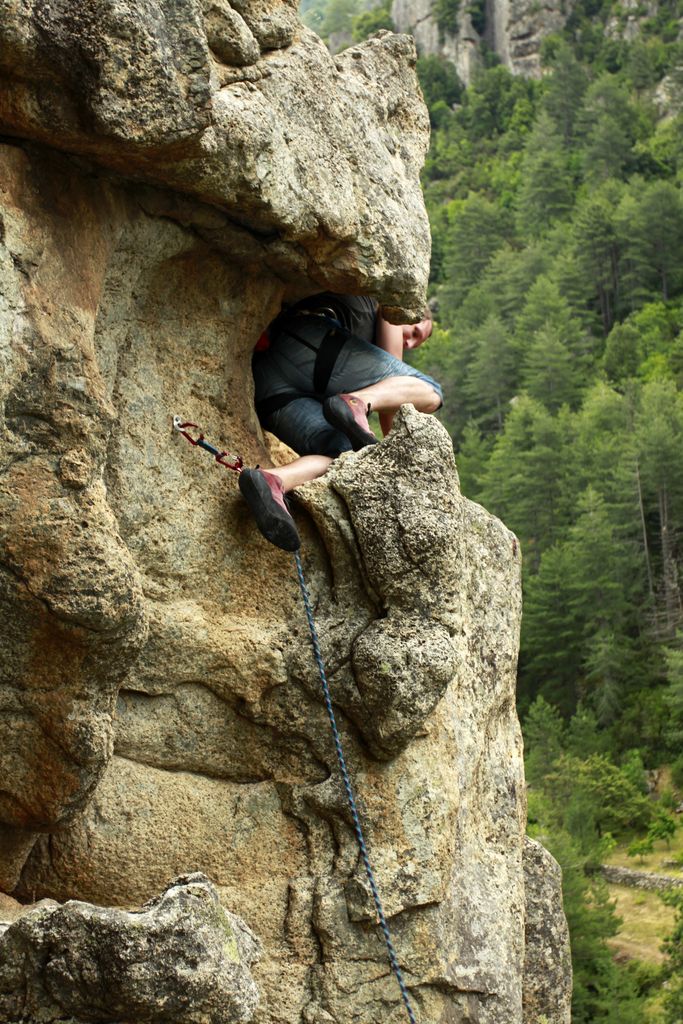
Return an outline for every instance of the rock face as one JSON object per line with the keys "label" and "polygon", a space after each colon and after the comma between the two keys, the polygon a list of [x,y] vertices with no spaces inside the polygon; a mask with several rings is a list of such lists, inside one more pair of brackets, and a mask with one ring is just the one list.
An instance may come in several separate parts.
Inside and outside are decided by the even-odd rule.
{"label": "rock face", "polygon": [[487,7],[487,25],[485,39],[512,73],[540,79],[542,74],[540,58],[541,43],[546,36],[558,32],[563,28],[572,9],[571,0],[545,0],[541,3],[536,0],[493,0]]}
{"label": "rock face", "polygon": [[15,921],[0,937],[0,1013],[7,1024],[37,1020],[44,1024],[70,1019],[75,1024],[106,1024],[129,1020],[139,1024],[231,1024],[252,1019],[259,996],[248,967],[259,957],[259,942],[241,920],[222,909],[215,889],[204,875],[196,874],[176,879],[160,896],[133,913],[71,901],[63,906],[47,900]]}
{"label": "rock face", "polygon": [[419,316],[424,305],[429,259],[429,229],[417,179],[428,141],[428,120],[415,86],[413,41],[386,34],[333,59],[319,39],[301,25],[290,0],[155,0],[62,0],[48,5],[41,0],[0,0],[0,123],[2,131],[89,156],[119,172],[208,201],[225,213],[193,220],[189,203],[179,219],[211,234],[215,244],[251,263],[253,273],[267,266],[305,294],[322,287],[371,291],[389,307],[396,306],[395,322]]}
{"label": "rock face", "polygon": [[[209,438],[255,464],[289,457],[258,426],[252,405],[251,350],[283,299],[321,286],[373,292],[403,318],[419,309],[427,274],[426,223],[417,177],[428,131],[414,76],[412,42],[387,33],[332,59],[286,5],[263,1],[24,3],[0,5],[0,362],[0,599],[4,657],[0,679],[0,882],[13,896],[124,905],[150,899],[179,874],[203,870],[264,946],[252,973],[262,998],[252,1017],[258,1024],[398,1022],[404,1013],[374,920],[341,788],[291,559],[261,540],[229,473],[170,431],[173,413],[201,424]],[[324,652],[371,855],[419,1020],[521,1024],[524,965],[524,786],[514,690],[520,607],[519,554],[512,534],[459,492],[451,442],[436,420],[405,408],[384,444],[340,459],[326,478],[301,490],[296,514]],[[41,994],[43,1013],[85,1013],[92,995],[85,984],[77,1008]],[[54,907],[39,914],[44,936],[62,921],[79,931],[66,912]],[[4,939],[31,934],[36,950],[43,940],[22,917]],[[77,919],[99,930],[103,912],[90,906]],[[21,973],[17,952],[6,969]]]}
{"label": "rock face", "polygon": [[526,907],[525,946],[525,978],[523,996],[523,1024],[571,1024],[572,967],[567,923],[562,909],[561,871],[558,864],[541,844],[527,837],[524,843],[523,858]]}

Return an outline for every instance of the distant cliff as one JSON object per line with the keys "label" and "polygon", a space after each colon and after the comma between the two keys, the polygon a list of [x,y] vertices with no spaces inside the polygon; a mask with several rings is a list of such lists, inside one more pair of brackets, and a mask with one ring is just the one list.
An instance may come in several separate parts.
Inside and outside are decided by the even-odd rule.
{"label": "distant cliff", "polygon": [[413,33],[420,55],[439,54],[454,62],[462,81],[467,85],[474,69],[482,61],[482,43],[499,56],[502,63],[514,73],[531,77],[541,77],[540,54],[541,43],[544,37],[562,28],[571,9],[571,0],[483,0],[480,7],[452,0],[448,5],[442,0],[394,0],[391,11],[397,31]]}

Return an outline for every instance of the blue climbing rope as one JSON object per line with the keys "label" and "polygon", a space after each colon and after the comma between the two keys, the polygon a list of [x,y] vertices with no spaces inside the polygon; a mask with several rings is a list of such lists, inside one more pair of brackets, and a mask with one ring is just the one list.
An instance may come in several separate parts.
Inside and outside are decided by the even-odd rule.
{"label": "blue climbing rope", "polygon": [[[375,905],[379,924],[383,933],[392,969],[397,979],[405,1007],[411,1024],[417,1024],[406,987],[394,948],[367,851],[344,756],[331,698],[308,592],[303,573],[299,552],[294,553],[299,582],[311,636],[313,649],[321,680],[325,704],[332,731],[340,769],[354,825],[354,829]],[[176,415],[172,420],[173,429],[187,439],[193,446],[202,448],[214,456],[216,462],[239,474],[244,466],[241,457],[216,448],[205,440],[203,432],[196,439],[190,434],[188,428],[198,428],[197,424],[186,421]]]}
{"label": "blue climbing rope", "polygon": [[305,581],[299,552],[295,551],[294,555],[299,582],[309,627],[314,654],[320,676],[325,704],[333,735],[339,765],[354,825],[354,829],[373,898],[379,923],[383,933],[392,969],[396,977],[411,1024],[416,1024],[416,1020],[391,937],[365,844],[361,825],[347,769],[335,716],[316,629],[312,612],[309,594]]}

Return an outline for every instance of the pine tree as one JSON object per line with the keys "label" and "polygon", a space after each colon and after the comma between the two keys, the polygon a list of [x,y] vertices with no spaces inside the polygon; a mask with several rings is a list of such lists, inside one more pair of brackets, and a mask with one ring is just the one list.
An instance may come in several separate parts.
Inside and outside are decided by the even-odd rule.
{"label": "pine tree", "polygon": [[615,309],[620,287],[619,269],[620,257],[619,239],[615,222],[615,207],[621,197],[622,189],[615,182],[609,181],[604,188],[589,194],[579,205],[573,218],[571,256],[575,264],[575,284],[579,286],[583,295],[594,301],[605,336],[611,330],[615,317]]}
{"label": "pine tree", "polygon": [[521,700],[539,693],[555,705],[567,716],[573,713],[577,705],[581,680],[580,668],[584,647],[583,622],[576,617],[570,604],[571,592],[570,588],[572,551],[567,544],[558,543],[541,553],[537,573],[527,576],[524,587],[524,612],[522,623],[518,692]]}
{"label": "pine tree", "polygon": [[542,108],[550,115],[566,146],[570,145],[575,137],[575,123],[588,82],[587,75],[566,43],[561,43],[557,48],[551,62],[552,71],[542,103]]}
{"label": "pine tree", "polygon": [[667,723],[667,738],[674,749],[680,748],[683,743],[683,631],[679,631],[676,635],[676,644],[665,649],[665,655],[667,686],[665,694],[665,700],[670,716]]}
{"label": "pine tree", "polygon": [[627,92],[613,75],[603,74],[590,85],[585,95],[583,108],[578,118],[578,126],[583,148],[583,169],[585,179],[594,185],[612,178],[620,178],[631,158],[631,148],[635,137],[636,115],[630,104]]}
{"label": "pine tree", "polygon": [[533,282],[525,297],[524,304],[516,322],[516,331],[520,341],[528,340],[534,333],[545,327],[552,327],[565,336],[565,341],[570,337],[575,344],[581,333],[580,326],[573,320],[569,304],[561,293],[556,281],[547,274],[540,274]]}
{"label": "pine tree", "polygon": [[609,736],[604,730],[600,731],[595,713],[584,703],[580,702],[567,727],[566,740],[566,746],[567,752],[579,758],[584,759],[595,753],[606,753],[609,743]]}
{"label": "pine tree", "polygon": [[561,339],[557,330],[546,326],[535,333],[525,353],[522,371],[522,384],[531,397],[543,403],[549,411],[554,412],[564,405],[573,405],[578,395],[578,379],[571,354]]}
{"label": "pine tree", "polygon": [[679,1024],[683,1017],[683,890],[675,889],[662,894],[662,898],[665,903],[675,909],[676,915],[673,931],[667,937],[662,948],[667,955],[667,960],[665,968],[668,980],[663,996],[664,1024]]}
{"label": "pine tree", "polygon": [[636,327],[628,323],[617,323],[610,332],[606,340],[602,364],[604,370],[609,380],[615,382],[620,382],[636,375],[642,358],[640,335]]}
{"label": "pine tree", "polygon": [[473,420],[469,420],[465,426],[456,454],[456,460],[462,493],[473,500],[479,500],[481,490],[491,446],[484,438],[479,428]]}
{"label": "pine tree", "polygon": [[631,288],[635,296],[659,293],[665,301],[683,286],[683,201],[679,190],[670,181],[654,181],[648,183],[634,195],[628,205],[623,199],[617,215],[617,229],[621,235],[624,258],[630,264],[627,282],[635,278]]}
{"label": "pine tree", "polygon": [[562,868],[564,907],[570,931],[573,973],[572,1024],[638,1024],[643,1016],[629,1017],[618,995],[620,985],[618,971],[613,959],[613,952],[604,940],[616,934],[621,923],[609,898],[606,886],[596,874],[587,875],[585,869],[587,858],[563,828],[543,834],[543,840]]}
{"label": "pine tree", "polygon": [[495,252],[476,284],[472,286],[461,304],[455,308],[443,306],[442,319],[452,318],[450,323],[459,330],[465,327],[480,327],[489,316],[496,315],[513,331],[516,318],[528,299],[528,293],[550,258],[544,243],[535,243],[519,252],[506,243]]}
{"label": "pine tree", "polygon": [[665,636],[673,637],[676,630],[683,621],[683,609],[676,554],[676,533],[683,525],[680,509],[683,496],[683,395],[677,392],[672,382],[654,380],[644,386],[636,421],[636,440],[644,490],[647,498],[654,499],[658,524],[660,567],[658,592],[660,596],[658,623]]}
{"label": "pine tree", "polygon": [[491,315],[475,333],[477,347],[467,373],[464,387],[474,403],[473,412],[479,422],[495,423],[498,430],[502,430],[508,404],[516,389],[516,352],[511,342],[510,331],[498,316]]}
{"label": "pine tree", "polygon": [[526,396],[515,399],[505,423],[505,428],[494,445],[484,481],[483,500],[492,511],[501,516],[520,538],[528,565],[537,567],[541,552],[553,544],[566,528],[569,514],[567,480],[570,438],[567,422],[550,414],[540,403]]}
{"label": "pine tree", "polygon": [[567,218],[573,204],[573,184],[563,141],[549,114],[541,111],[525,146],[521,169],[521,183],[517,198],[517,225],[523,236],[538,237],[546,232],[548,225],[558,219]]}
{"label": "pine tree", "polygon": [[525,745],[525,768],[527,780],[530,784],[539,783],[546,776],[563,752],[565,725],[556,707],[549,703],[540,695],[532,704],[524,720],[523,729]]}
{"label": "pine tree", "polygon": [[509,217],[492,202],[475,194],[470,194],[467,199],[454,201],[449,214],[450,224],[447,234],[447,255],[444,261],[444,272],[445,282],[443,288],[444,305],[457,309],[468,291],[482,273],[496,251],[502,247],[510,233]]}

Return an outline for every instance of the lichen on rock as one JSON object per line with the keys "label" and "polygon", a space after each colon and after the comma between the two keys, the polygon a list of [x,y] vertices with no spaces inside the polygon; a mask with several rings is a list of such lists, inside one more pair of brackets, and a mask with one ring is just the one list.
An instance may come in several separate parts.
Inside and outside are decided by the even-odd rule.
{"label": "lichen on rock", "polygon": [[549,1024],[571,1024],[572,965],[567,923],[562,907],[562,881],[560,867],[548,851],[538,842],[527,837],[524,844],[523,856],[526,910],[524,988],[523,992],[524,1024],[534,1024],[543,1019]]}
{"label": "lichen on rock", "polygon": [[175,879],[161,894],[134,912],[71,901],[63,905],[47,900],[22,915],[0,935],[0,1013],[5,1024],[48,1024],[69,1020],[76,1024],[118,1024],[125,1019],[140,1024],[232,1024],[252,1020],[259,994],[249,969],[260,956],[260,944],[243,921],[221,908],[217,892],[205,875],[197,873]]}

